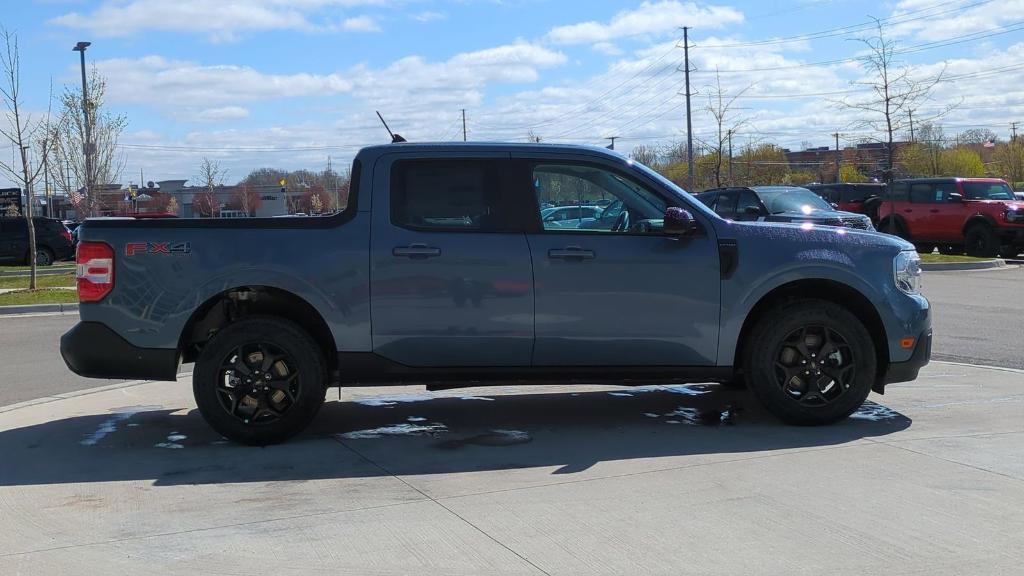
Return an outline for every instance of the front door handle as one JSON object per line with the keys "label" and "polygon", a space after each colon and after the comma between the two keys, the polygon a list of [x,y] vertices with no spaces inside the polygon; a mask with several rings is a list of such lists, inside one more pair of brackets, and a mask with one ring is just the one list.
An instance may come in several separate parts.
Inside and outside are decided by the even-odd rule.
{"label": "front door handle", "polygon": [[394,257],[405,257],[413,259],[424,259],[433,257],[437,257],[441,255],[441,249],[434,247],[430,247],[423,244],[412,244],[412,245],[401,247],[395,247],[392,252]]}
{"label": "front door handle", "polygon": [[937,209],[930,209],[930,212],[933,213],[937,213],[941,210]]}
{"label": "front door handle", "polygon": [[904,212],[909,213],[913,212],[913,210],[911,209],[904,209]]}
{"label": "front door handle", "polygon": [[590,250],[585,250],[577,246],[570,246],[563,249],[555,249],[549,250],[548,255],[550,259],[577,260],[594,259],[596,255],[594,251]]}

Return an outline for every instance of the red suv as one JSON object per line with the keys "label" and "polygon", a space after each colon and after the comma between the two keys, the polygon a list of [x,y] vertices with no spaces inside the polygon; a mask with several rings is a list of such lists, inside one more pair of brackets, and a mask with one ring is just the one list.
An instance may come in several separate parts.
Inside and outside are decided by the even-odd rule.
{"label": "red suv", "polygon": [[1011,188],[1004,180],[988,178],[929,178],[900,180],[891,183],[878,208],[879,230],[902,237],[914,243],[920,252],[931,252],[936,246],[944,254],[966,253],[973,256],[1015,256],[1024,250],[1024,203],[1017,200]]}

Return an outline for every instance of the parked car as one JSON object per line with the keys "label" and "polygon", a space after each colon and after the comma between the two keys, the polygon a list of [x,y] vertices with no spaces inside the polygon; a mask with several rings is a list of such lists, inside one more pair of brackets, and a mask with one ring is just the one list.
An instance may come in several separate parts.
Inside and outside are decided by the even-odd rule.
{"label": "parked car", "polygon": [[562,206],[556,207],[545,208],[541,210],[542,223],[545,229],[560,228],[578,228],[583,218],[590,219],[596,218],[603,209],[595,206]]}
{"label": "parked car", "polygon": [[1015,196],[1018,201],[1024,201],[1024,192],[1022,192],[1016,191],[1018,192],[1014,192]]}
{"label": "parked car", "polygon": [[877,209],[880,197],[884,194],[885,184],[881,183],[835,183],[833,184],[810,184],[805,187],[823,198],[835,206],[838,210],[863,214],[868,216],[873,222],[877,222]]}
{"label": "parked car", "polygon": [[750,221],[804,223],[819,225],[837,226],[867,230],[875,229],[866,215],[837,210],[820,196],[805,188],[788,186],[754,186],[711,189],[697,195],[698,199],[720,216],[733,221]]}
{"label": "parked car", "polygon": [[[74,249],[70,233],[60,220],[34,216],[33,221],[36,237],[36,263],[47,267],[57,261],[74,258]],[[28,227],[25,217],[1,217],[0,222],[0,262],[8,264],[30,264]]]}
{"label": "parked car", "polygon": [[[830,227],[727,221],[655,172],[612,151],[589,147],[523,144],[398,144],[365,148],[354,158],[349,203],[343,212],[329,217],[168,220],[90,219],[81,226],[78,256],[80,322],[61,338],[61,353],[70,370],[87,377],[175,380],[180,363],[195,363],[191,384],[200,413],[219,434],[246,444],[279,442],[303,430],[318,412],[329,386],[428,383],[428,390],[513,382],[610,384],[746,381],[760,402],[785,422],[808,425],[835,422],[855,412],[871,390],[882,392],[887,383],[913,380],[930,357],[931,315],[928,301],[920,293],[920,261],[911,244],[889,235]],[[609,230],[545,229],[540,219],[538,179],[562,189],[593,188],[620,206]]]}
{"label": "parked car", "polygon": [[991,178],[930,178],[898,180],[892,183],[879,206],[879,229],[913,242],[920,252],[930,252],[937,247],[944,254],[966,253],[973,256],[993,257],[1001,254],[1010,257],[1024,251],[1024,206],[1004,180]]}

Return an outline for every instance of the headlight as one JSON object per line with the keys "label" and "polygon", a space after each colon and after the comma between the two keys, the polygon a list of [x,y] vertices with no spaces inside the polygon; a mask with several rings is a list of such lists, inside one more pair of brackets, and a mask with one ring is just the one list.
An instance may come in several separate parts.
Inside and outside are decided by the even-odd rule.
{"label": "headlight", "polygon": [[1004,214],[1004,218],[1007,222],[1012,223],[1024,223],[1024,210],[1016,209],[1008,209]]}
{"label": "headlight", "polygon": [[920,293],[921,285],[921,273],[920,258],[916,251],[901,251],[894,259],[894,278],[896,286],[904,293],[912,295]]}

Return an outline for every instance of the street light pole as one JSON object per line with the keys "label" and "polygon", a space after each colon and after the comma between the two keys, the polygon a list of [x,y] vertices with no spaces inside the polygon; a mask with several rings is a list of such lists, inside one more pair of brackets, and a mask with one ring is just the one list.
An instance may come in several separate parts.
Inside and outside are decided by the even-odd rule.
{"label": "street light pole", "polygon": [[84,126],[83,132],[84,138],[83,149],[86,175],[85,176],[85,196],[89,203],[90,209],[94,204],[92,194],[93,189],[92,154],[91,127],[90,122],[85,61],[85,51],[92,44],[89,42],[78,42],[72,50],[80,53],[82,89],[82,102]]}

